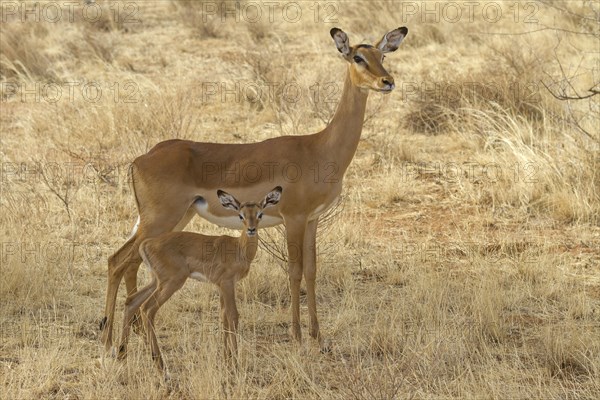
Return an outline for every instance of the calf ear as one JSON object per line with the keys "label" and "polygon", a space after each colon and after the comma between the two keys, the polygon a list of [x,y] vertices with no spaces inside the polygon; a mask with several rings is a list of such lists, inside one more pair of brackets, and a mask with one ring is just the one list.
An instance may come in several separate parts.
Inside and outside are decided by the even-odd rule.
{"label": "calf ear", "polygon": [[338,28],[333,28],[330,30],[330,34],[334,40],[337,48],[339,52],[343,54],[346,58],[350,53],[350,49],[349,40],[347,34]]}
{"label": "calf ear", "polygon": [[392,52],[398,49],[399,46],[408,33],[408,29],[405,27],[401,27],[391,31],[384,35],[380,41],[375,45],[378,49],[384,53]]}
{"label": "calf ear", "polygon": [[217,190],[217,195],[223,207],[234,210],[235,211],[239,211],[240,207],[240,204],[235,197],[228,193],[221,190]]}
{"label": "calf ear", "polygon": [[282,190],[281,186],[278,186],[275,188],[265,196],[261,203],[261,208],[264,208],[263,209],[267,207],[276,205],[280,200]]}

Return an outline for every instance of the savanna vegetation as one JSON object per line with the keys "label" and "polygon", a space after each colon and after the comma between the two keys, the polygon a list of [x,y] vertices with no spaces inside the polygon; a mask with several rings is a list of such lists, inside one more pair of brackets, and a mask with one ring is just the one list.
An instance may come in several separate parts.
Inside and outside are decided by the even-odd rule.
{"label": "savanna vegetation", "polygon": [[[599,399],[600,393],[600,198],[599,7],[597,1],[509,1],[505,2],[387,1],[280,2],[273,5],[249,1],[226,2],[192,1],[1,2],[0,51],[1,212],[0,323],[0,397],[4,399],[162,398],[362,398],[523,398]],[[252,142],[278,136],[313,133],[323,128],[334,113],[346,68],[328,32],[334,25],[348,33],[351,43],[373,43],[390,29],[406,25],[410,32],[398,51],[387,55],[384,65],[397,82],[392,94],[370,94],[361,142],[346,176],[342,203],[326,217],[319,231],[317,294],[321,328],[332,349],[323,355],[308,335],[300,346],[289,338],[289,294],[282,229],[268,228],[261,233],[262,245],[248,277],[238,285],[240,367],[230,374],[222,358],[218,291],[206,284],[187,283],[158,313],[157,335],[172,378],[167,384],[154,368],[142,336],[132,335],[126,363],[104,356],[97,327],[104,310],[107,258],[123,244],[138,216],[127,176],[128,163],[160,141],[173,138],[230,143]],[[186,229],[211,234],[233,233],[196,218]],[[121,287],[116,318],[120,323],[126,291]],[[144,285],[150,274],[142,267],[138,278]],[[304,302],[301,309],[305,333],[307,313]]]}

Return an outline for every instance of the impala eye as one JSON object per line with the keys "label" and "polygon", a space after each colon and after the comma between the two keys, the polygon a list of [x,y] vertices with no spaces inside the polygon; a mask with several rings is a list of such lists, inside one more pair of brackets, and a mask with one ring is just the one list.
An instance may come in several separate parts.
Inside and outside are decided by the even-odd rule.
{"label": "impala eye", "polygon": [[244,218],[240,213],[239,218],[241,220],[245,219]]}
{"label": "impala eye", "polygon": [[259,220],[262,219],[263,213],[262,212],[258,214],[257,217]]}
{"label": "impala eye", "polygon": [[354,56],[353,59],[356,63],[362,63],[365,61],[359,56]]}

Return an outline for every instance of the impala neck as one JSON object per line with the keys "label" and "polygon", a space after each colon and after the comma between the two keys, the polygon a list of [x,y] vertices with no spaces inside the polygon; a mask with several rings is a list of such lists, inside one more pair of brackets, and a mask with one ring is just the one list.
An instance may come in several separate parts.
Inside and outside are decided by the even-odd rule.
{"label": "impala neck", "polygon": [[351,81],[349,67],[348,68],[344,84],[343,92],[335,113],[329,124],[322,132],[323,148],[327,153],[338,165],[340,172],[344,172],[350,163],[357,149],[363,125],[368,92],[353,85]]}
{"label": "impala neck", "polygon": [[250,263],[252,262],[256,255],[258,246],[258,233],[252,237],[248,237],[246,229],[244,229],[239,239],[240,243],[239,249],[240,255],[240,259]]}

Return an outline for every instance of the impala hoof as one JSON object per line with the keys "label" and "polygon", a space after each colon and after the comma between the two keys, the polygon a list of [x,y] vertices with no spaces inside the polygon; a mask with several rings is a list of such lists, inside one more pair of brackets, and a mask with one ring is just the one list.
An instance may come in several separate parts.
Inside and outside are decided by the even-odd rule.
{"label": "impala hoof", "polygon": [[107,317],[106,316],[100,321],[99,326],[99,330],[102,331],[105,329],[107,321]]}
{"label": "impala hoof", "polygon": [[121,360],[125,360],[127,356],[127,352],[126,347],[125,345],[121,345],[119,348],[118,354],[117,355],[117,359],[123,361]]}

